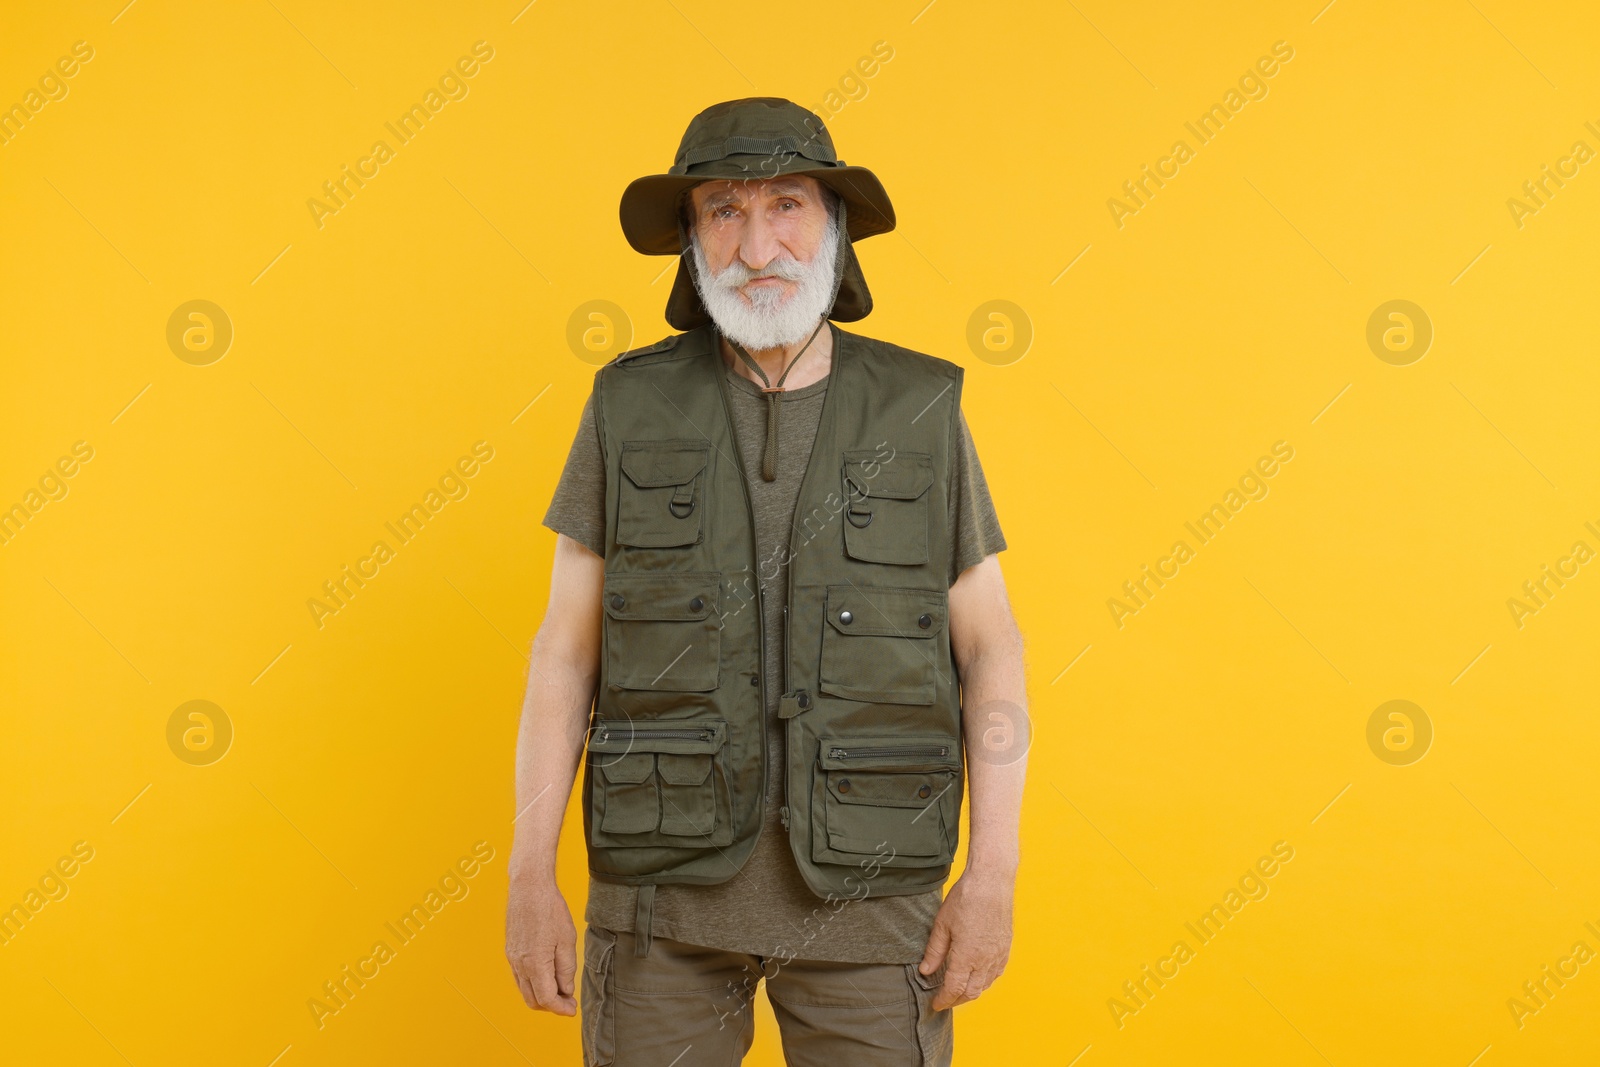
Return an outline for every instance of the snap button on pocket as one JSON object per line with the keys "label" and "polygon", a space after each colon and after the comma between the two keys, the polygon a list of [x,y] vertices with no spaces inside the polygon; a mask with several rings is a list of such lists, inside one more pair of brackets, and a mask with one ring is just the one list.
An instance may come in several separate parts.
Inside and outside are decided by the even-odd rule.
{"label": "snap button on pocket", "polygon": [[931,795],[931,787],[925,784],[920,787],[917,793],[918,797],[925,799]]}
{"label": "snap button on pocket", "polygon": [[839,619],[841,623],[847,625],[853,623],[853,614],[850,610],[845,610],[840,613]]}
{"label": "snap button on pocket", "polygon": [[753,688],[759,686],[760,681],[758,676],[752,675],[750,679],[750,684]]}
{"label": "snap button on pocket", "polygon": [[698,612],[704,607],[704,603],[703,599],[699,597],[695,597],[689,602],[689,610]]}
{"label": "snap button on pocket", "polygon": [[925,613],[920,615],[917,621],[920,628],[926,629],[930,627],[932,622],[932,618],[930,614]]}
{"label": "snap button on pocket", "polygon": [[848,794],[850,791],[850,781],[847,779],[842,779],[838,782],[837,789],[842,794]]}
{"label": "snap button on pocket", "polygon": [[614,594],[611,598],[610,603],[612,608],[617,609],[621,609],[625,603],[625,598],[620,594]]}

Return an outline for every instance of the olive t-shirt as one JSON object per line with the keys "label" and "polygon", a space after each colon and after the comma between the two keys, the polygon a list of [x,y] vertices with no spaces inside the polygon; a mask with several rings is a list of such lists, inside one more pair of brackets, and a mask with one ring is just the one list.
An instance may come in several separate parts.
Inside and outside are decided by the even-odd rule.
{"label": "olive t-shirt", "polygon": [[[779,816],[782,775],[770,775],[762,833],[744,866],[729,881],[711,885],[658,885],[651,928],[656,936],[710,948],[761,955],[840,962],[908,964],[921,960],[943,890],[828,903],[811,892],[799,872]],[[814,442],[831,373],[813,384],[780,393],[777,477],[771,483],[760,478],[761,453],[766,441],[767,402],[755,383],[728,368],[730,410],[751,497],[764,610],[767,750],[769,766],[783,766],[784,735],[776,712],[782,689],[782,615],[786,600],[790,534],[801,483]],[[583,410],[575,438],[543,524],[605,556],[605,469],[591,395]],[[962,413],[948,520],[953,551],[949,580],[953,585],[962,571],[1007,547]],[[591,879],[586,914],[587,923],[620,932],[633,930],[638,888]],[[801,552],[808,540],[795,538]]]}

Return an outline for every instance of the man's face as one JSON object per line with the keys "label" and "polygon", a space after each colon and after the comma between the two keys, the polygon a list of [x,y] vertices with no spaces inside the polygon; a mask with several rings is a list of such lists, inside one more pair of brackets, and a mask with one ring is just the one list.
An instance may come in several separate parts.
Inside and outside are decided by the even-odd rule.
{"label": "man's face", "polygon": [[808,175],[794,175],[762,180],[705,182],[690,189],[694,230],[712,274],[720,275],[737,260],[752,276],[735,290],[747,308],[771,309],[787,304],[800,285],[793,269],[785,271],[781,265],[787,260],[809,265],[821,246],[828,227],[828,213],[820,183]]}

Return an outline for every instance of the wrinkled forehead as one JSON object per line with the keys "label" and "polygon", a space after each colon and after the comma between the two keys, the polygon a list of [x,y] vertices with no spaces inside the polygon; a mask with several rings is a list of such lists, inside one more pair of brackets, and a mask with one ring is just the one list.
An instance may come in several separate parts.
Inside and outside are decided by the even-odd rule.
{"label": "wrinkled forehead", "polygon": [[817,195],[820,184],[816,179],[805,175],[786,175],[768,179],[732,180],[728,179],[707,181],[694,186],[689,191],[692,204],[699,209],[769,197],[789,195]]}

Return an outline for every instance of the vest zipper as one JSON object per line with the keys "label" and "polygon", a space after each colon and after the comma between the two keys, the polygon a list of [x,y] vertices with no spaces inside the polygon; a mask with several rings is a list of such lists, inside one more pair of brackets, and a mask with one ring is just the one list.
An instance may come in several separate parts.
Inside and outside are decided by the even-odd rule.
{"label": "vest zipper", "polygon": [[[628,731],[619,731],[619,735],[635,739],[658,740],[678,740],[711,742],[715,737],[715,731],[707,728],[645,728]],[[596,741],[600,743],[608,742],[611,732],[610,728],[603,728],[597,733]]]}
{"label": "vest zipper", "polygon": [[829,750],[829,758],[841,760],[880,758],[946,758],[950,752],[948,746],[926,745],[922,746],[871,746],[848,749],[840,747],[834,747]]}

